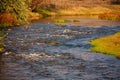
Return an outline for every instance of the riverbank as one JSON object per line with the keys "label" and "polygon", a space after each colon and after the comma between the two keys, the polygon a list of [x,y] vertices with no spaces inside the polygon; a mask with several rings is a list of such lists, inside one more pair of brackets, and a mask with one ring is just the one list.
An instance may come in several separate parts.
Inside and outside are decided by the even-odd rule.
{"label": "riverbank", "polygon": [[119,42],[120,38],[120,32],[116,33],[116,34],[101,38],[94,40],[90,42],[94,47],[93,46],[92,51],[99,52],[106,54],[108,54],[118,57],[116,58],[120,58],[120,40]]}
{"label": "riverbank", "polygon": [[45,9],[44,10],[40,8],[41,9],[39,9],[35,11],[41,14],[42,14],[43,17],[54,16],[96,16],[100,19],[109,20],[118,20],[119,22],[120,18],[120,14],[119,16],[120,12],[120,6],[118,5],[98,5],[90,6],[90,4],[88,8],[88,6],[76,6],[70,7],[70,5],[67,7],[66,7],[55,9],[49,8],[49,7]]}
{"label": "riverbank", "polygon": [[[118,5],[106,5],[108,4],[102,5],[104,4],[99,5],[95,5],[95,4],[91,6],[90,5],[88,6],[78,5],[80,6],[75,5],[76,3],[73,5],[75,6],[68,4],[70,5],[63,6],[63,8],[61,4],[61,7],[57,7],[57,4],[56,7],[58,8],[54,8],[51,6],[48,7],[48,6],[44,4],[44,6],[39,6],[35,8],[37,9],[24,11],[27,13],[23,14],[22,10],[21,12],[22,13],[18,15],[16,12],[4,12],[0,13],[0,24],[8,26],[14,26],[24,24],[26,24],[32,21],[33,20],[44,18],[50,16],[54,16],[52,17],[59,16],[96,16],[101,19],[110,20],[120,20],[120,6]],[[51,5],[56,5],[54,4],[56,3],[52,4]],[[50,3],[48,4],[50,5]],[[19,13],[19,10],[18,11]]]}

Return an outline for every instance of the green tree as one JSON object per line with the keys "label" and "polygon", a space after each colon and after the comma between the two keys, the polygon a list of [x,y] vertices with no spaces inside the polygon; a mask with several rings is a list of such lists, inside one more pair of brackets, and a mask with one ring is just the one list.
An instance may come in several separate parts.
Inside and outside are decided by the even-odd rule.
{"label": "green tree", "polygon": [[[31,0],[0,0],[0,16],[1,14],[0,19],[1,19],[0,22],[1,24],[5,24],[5,23],[9,25],[12,25],[11,24],[15,23],[14,26],[17,22],[17,24],[23,24],[27,22],[28,22],[29,11],[29,7],[30,3]],[[6,19],[6,16],[8,20],[9,19],[11,19],[7,21],[7,20],[4,20],[5,17]],[[10,22],[10,24],[9,23],[10,20],[12,22]],[[8,16],[10,17],[8,18],[7,16]],[[11,20],[14,20],[12,21]]]}

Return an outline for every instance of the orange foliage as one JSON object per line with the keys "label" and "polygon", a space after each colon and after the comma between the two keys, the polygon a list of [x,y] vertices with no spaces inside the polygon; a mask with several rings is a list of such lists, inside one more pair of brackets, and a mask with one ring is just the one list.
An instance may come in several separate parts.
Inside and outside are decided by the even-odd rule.
{"label": "orange foliage", "polygon": [[43,16],[41,14],[37,13],[30,12],[29,14],[29,18],[30,22],[32,20],[37,20],[41,18]]}
{"label": "orange foliage", "polygon": [[116,13],[106,13],[99,15],[100,20],[101,19],[114,20],[120,20],[120,14]]}
{"label": "orange foliage", "polygon": [[32,0],[31,6],[31,10],[35,10],[33,9],[40,7],[41,3],[42,4],[44,0]]}
{"label": "orange foliage", "polygon": [[1,13],[0,16],[0,24],[7,24],[8,26],[12,26],[18,23],[18,21],[16,17],[17,16],[12,15],[11,13],[5,12],[6,13]]}

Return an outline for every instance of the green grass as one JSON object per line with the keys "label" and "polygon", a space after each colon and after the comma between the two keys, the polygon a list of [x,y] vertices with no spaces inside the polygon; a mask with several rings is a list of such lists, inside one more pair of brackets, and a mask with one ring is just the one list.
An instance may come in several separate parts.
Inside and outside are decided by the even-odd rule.
{"label": "green grass", "polygon": [[0,28],[5,28],[9,26],[6,24],[0,24]]}
{"label": "green grass", "polygon": [[55,19],[57,20],[54,20],[54,23],[57,25],[62,25],[63,24],[73,22],[70,20],[59,19]]}
{"label": "green grass", "polygon": [[101,38],[97,39],[91,41],[90,44],[94,46],[93,47],[91,50],[96,52],[100,52],[106,54],[112,55],[118,57],[116,58],[120,58],[120,32],[116,33],[116,34]]}
{"label": "green grass", "polygon": [[61,25],[67,23],[68,23],[80,22],[80,20],[74,19],[75,20],[63,19],[58,19],[54,20],[54,23],[57,25]]}

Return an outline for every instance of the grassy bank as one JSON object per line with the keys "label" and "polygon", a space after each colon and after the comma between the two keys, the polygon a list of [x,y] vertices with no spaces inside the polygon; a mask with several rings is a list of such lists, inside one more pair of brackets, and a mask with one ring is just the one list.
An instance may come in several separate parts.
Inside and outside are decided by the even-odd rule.
{"label": "grassy bank", "polygon": [[97,15],[99,19],[110,20],[120,20],[120,6],[116,5],[110,5],[112,6],[108,5],[97,5],[95,6],[89,7],[81,6],[77,6],[69,8],[70,7],[66,8],[62,8],[51,10],[50,9],[52,8],[48,8],[45,10],[40,10],[40,11],[39,13],[39,9],[38,12],[39,14],[40,12],[43,16],[87,16],[85,15],[90,16],[92,16]]}
{"label": "grassy bank", "polygon": [[109,54],[117,57],[120,58],[120,32],[116,33],[116,34],[101,38],[91,41],[90,44],[94,46],[92,49],[92,51],[99,52],[106,54]]}

